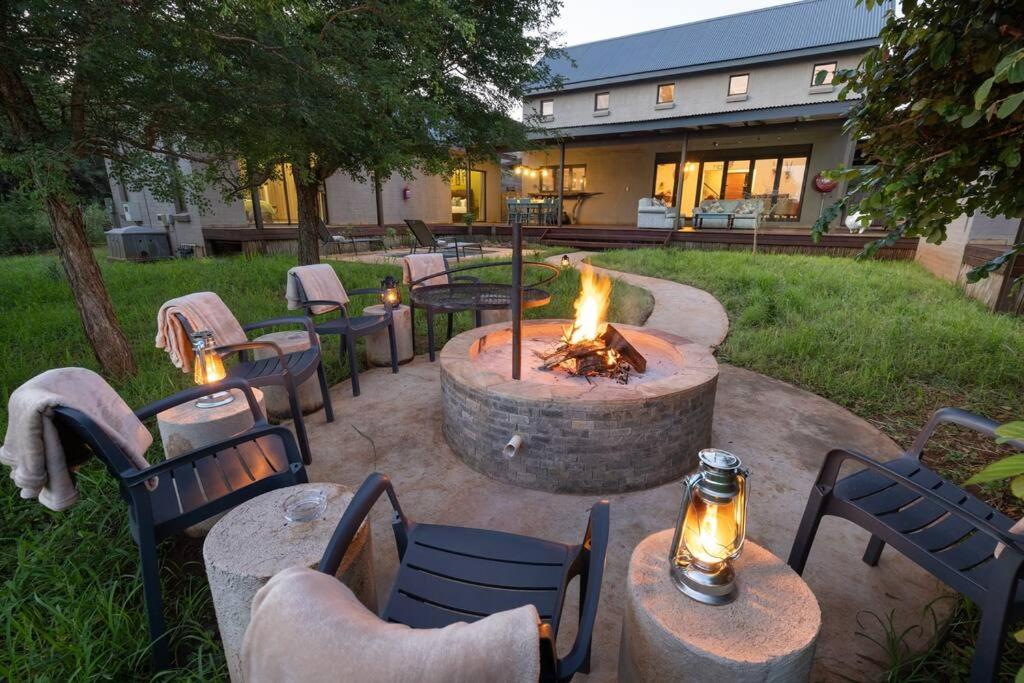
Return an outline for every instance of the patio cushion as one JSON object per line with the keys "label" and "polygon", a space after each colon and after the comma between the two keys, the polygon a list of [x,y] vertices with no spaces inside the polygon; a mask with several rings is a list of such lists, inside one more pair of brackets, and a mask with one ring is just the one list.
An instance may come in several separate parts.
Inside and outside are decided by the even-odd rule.
{"label": "patio cushion", "polygon": [[242,649],[242,677],[250,683],[288,681],[372,681],[384,683],[414,680],[426,683],[469,682],[494,680],[536,683],[540,675],[538,615],[532,604],[500,612],[470,624],[459,622],[442,628],[413,629],[401,624],[385,622],[364,607],[347,587],[330,575],[303,567],[293,567],[275,575],[255,596]]}

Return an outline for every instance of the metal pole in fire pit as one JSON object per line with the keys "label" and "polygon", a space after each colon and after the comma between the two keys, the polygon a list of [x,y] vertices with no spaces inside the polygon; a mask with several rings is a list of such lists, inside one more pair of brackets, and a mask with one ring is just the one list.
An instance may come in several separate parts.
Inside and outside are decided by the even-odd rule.
{"label": "metal pole in fire pit", "polygon": [[512,296],[511,307],[512,329],[512,376],[514,380],[519,380],[521,376],[521,351],[522,317],[522,227],[518,221],[512,224]]}

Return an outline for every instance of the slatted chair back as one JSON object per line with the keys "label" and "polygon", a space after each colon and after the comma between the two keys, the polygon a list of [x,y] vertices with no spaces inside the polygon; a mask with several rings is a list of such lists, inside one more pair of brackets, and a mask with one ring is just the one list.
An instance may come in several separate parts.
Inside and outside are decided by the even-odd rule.
{"label": "slatted chair back", "polygon": [[439,248],[436,238],[425,223],[421,220],[417,219],[405,219],[408,228],[416,240],[419,246],[429,248]]}

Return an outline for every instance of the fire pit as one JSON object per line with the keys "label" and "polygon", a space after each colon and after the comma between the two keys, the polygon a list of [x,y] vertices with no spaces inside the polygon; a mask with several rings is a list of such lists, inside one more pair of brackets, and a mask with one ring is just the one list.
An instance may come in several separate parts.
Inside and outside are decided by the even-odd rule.
{"label": "fire pit", "polygon": [[508,322],[479,328],[455,336],[440,353],[445,438],[455,453],[474,469],[500,480],[530,488],[556,492],[613,493],[652,487],[680,477],[696,465],[697,451],[710,445],[713,409],[718,372],[717,363],[706,347],[661,331],[602,322],[608,294],[594,309],[591,326],[587,293],[588,279],[584,277],[584,291],[577,302],[577,320],[540,320],[523,322],[521,380],[512,379],[512,330]]}

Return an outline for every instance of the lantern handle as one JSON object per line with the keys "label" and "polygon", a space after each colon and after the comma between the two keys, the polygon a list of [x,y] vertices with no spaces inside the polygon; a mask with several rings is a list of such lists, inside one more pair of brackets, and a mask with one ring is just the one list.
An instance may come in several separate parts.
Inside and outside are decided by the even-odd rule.
{"label": "lantern handle", "polygon": [[702,471],[698,471],[688,476],[683,480],[683,496],[678,517],[674,530],[673,538],[669,550],[670,567],[675,560],[678,554],[679,546],[682,536],[682,527],[685,521],[686,512],[692,497],[692,490],[703,477]]}

